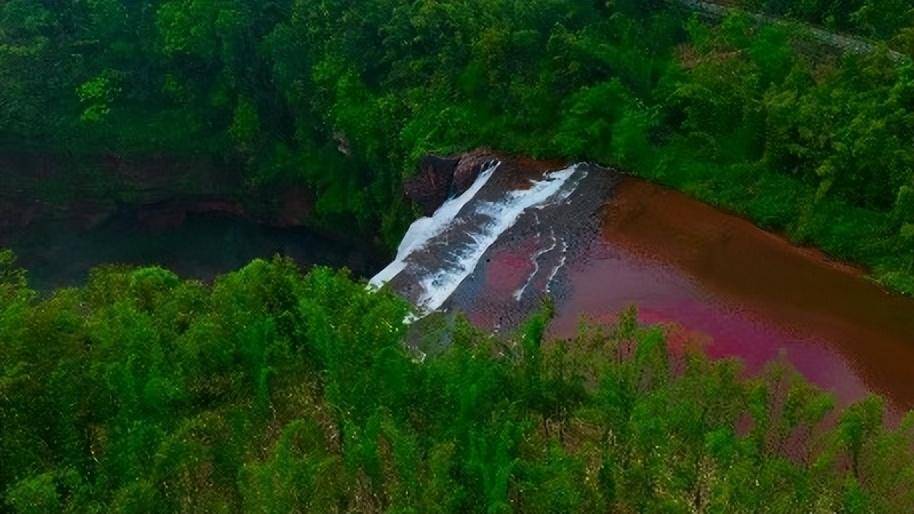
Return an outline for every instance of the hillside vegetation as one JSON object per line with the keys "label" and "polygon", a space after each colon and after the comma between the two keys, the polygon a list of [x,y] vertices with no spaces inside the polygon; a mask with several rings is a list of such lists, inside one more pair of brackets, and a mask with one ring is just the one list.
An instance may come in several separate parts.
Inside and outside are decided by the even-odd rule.
{"label": "hillside vegetation", "polygon": [[0,261],[0,495],[4,508],[17,512],[485,512],[910,512],[914,507],[914,416],[906,417],[896,429],[885,429],[883,404],[876,397],[836,412],[831,398],[777,365],[759,379],[744,380],[735,361],[710,362],[698,352],[668,347],[665,328],[638,325],[634,311],[624,315],[615,327],[583,329],[573,341],[544,341],[548,306],[514,336],[498,338],[479,333],[463,322],[420,333],[423,338],[452,343],[440,352],[425,357],[405,346],[407,305],[386,293],[373,294],[341,272],[318,268],[303,276],[288,260],[258,261],[209,285],[182,281],[162,268],[96,270],[86,287],[59,291],[49,299],[37,300],[7,252]]}
{"label": "hillside vegetation", "polygon": [[914,5],[905,0],[805,0],[795,1],[773,0],[732,0],[719,3],[738,6],[746,9],[786,18],[798,20],[841,32],[858,35],[876,41],[881,41],[910,55],[914,49]]}
{"label": "hillside vegetation", "polygon": [[[415,212],[402,200],[401,183],[421,155],[484,146],[535,156],[597,161],[613,164],[745,214],[763,226],[788,232],[798,242],[816,244],[835,256],[868,265],[880,281],[900,291],[914,293],[914,83],[910,61],[891,59],[886,51],[844,56],[812,47],[793,29],[762,24],[737,14],[716,23],[703,22],[676,2],[621,0],[586,2],[570,0],[361,1],[327,0],[237,0],[91,1],[9,0],[0,5],[0,142],[8,149],[81,154],[205,154],[244,164],[248,186],[305,184],[319,194],[315,216],[329,226],[353,226],[394,246]],[[914,30],[905,2],[886,0],[767,2],[745,1],[729,3],[795,18],[897,44]]]}
{"label": "hillside vegetation", "polygon": [[[346,273],[318,267],[305,275],[289,260],[257,261],[210,284],[184,280],[161,268],[100,267],[83,286],[38,296],[9,252],[0,251],[0,512],[642,512],[914,512],[914,414],[888,423],[884,402],[875,396],[845,408],[776,362],[761,377],[747,378],[736,361],[711,361],[668,327],[641,325],[633,309],[608,328],[583,326],[573,341],[548,341],[549,304],[514,334],[495,336],[479,332],[461,318],[407,325],[408,304],[386,291],[370,292]],[[0,3],[0,152],[49,154],[86,168],[100,156],[161,157],[163,163],[204,156],[242,170],[242,196],[302,185],[316,194],[315,223],[396,244],[417,210],[402,197],[402,183],[424,154],[457,152],[481,146],[542,158],[600,161],[687,192],[846,259],[868,265],[877,279],[896,290],[914,295],[914,67],[888,51],[914,54],[914,19],[904,0],[729,1],[729,5],[868,38],[877,49],[848,56],[803,38],[803,24],[765,24],[743,13],[706,21],[676,2],[656,0],[83,0],[7,0]]]}

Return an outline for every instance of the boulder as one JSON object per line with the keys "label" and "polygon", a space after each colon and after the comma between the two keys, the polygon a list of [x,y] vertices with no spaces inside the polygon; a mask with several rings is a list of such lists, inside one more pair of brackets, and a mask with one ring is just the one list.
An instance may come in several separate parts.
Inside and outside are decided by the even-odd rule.
{"label": "boulder", "polygon": [[419,171],[415,176],[404,183],[404,192],[409,199],[419,205],[425,215],[429,216],[448,199],[451,193],[451,187],[459,159],[434,156],[427,156],[420,161]]}
{"label": "boulder", "polygon": [[461,156],[454,172],[450,193],[455,196],[461,194],[471,187],[481,172],[498,158],[491,151],[484,149],[476,149]]}
{"label": "boulder", "polygon": [[481,172],[498,157],[488,149],[478,149],[455,157],[426,156],[420,163],[418,173],[403,184],[406,197],[419,205],[424,215],[431,216],[448,198],[462,194],[473,184]]}

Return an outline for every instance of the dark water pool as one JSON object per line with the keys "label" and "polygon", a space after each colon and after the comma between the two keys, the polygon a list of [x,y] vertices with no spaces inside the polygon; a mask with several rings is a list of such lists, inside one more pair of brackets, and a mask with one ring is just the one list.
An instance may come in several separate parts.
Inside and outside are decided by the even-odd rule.
{"label": "dark water pool", "polygon": [[221,215],[191,215],[180,225],[163,229],[155,229],[140,223],[135,212],[125,211],[97,227],[87,231],[77,231],[60,222],[38,224],[18,233],[5,235],[0,244],[16,253],[20,265],[28,270],[31,288],[44,292],[60,287],[78,285],[84,282],[92,268],[103,264],[158,265],[168,268],[186,278],[209,280],[220,274],[240,268],[253,259],[281,254],[292,258],[302,266],[324,265],[350,268],[357,276],[368,276],[379,268],[378,259],[367,249],[329,239],[304,228],[277,228],[260,225],[249,220]]}

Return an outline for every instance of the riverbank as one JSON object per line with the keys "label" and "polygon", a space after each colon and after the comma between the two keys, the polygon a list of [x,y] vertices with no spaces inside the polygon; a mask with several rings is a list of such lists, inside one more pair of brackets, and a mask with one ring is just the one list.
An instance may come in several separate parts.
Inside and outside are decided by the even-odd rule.
{"label": "riverbank", "polygon": [[649,158],[631,166],[635,176],[672,188],[698,200],[743,217],[763,229],[783,234],[795,245],[815,248],[827,254],[829,259],[864,269],[867,276],[891,292],[914,297],[914,250],[904,238],[899,228],[901,214],[895,211],[879,211],[863,208],[836,198],[819,196],[815,185],[769,169],[763,164],[723,164],[704,161],[695,157],[692,151],[679,145],[658,148]]}

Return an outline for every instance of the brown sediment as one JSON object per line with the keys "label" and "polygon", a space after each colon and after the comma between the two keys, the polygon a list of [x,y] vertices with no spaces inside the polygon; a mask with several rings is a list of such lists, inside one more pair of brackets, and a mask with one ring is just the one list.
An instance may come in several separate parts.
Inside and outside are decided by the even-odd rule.
{"label": "brown sediment", "polygon": [[889,293],[865,278],[860,270],[828,259],[820,252],[796,247],[783,238],[761,230],[745,220],[720,211],[669,189],[627,177],[618,185],[605,210],[601,241],[588,258],[575,265],[570,273],[570,295],[561,308],[556,330],[569,333],[579,315],[608,316],[628,304],[637,304],[650,320],[673,322],[709,335],[711,355],[743,357],[753,369],[781,355],[818,384],[835,391],[842,400],[854,400],[870,391],[882,394],[903,410],[914,407],[914,300]]}

